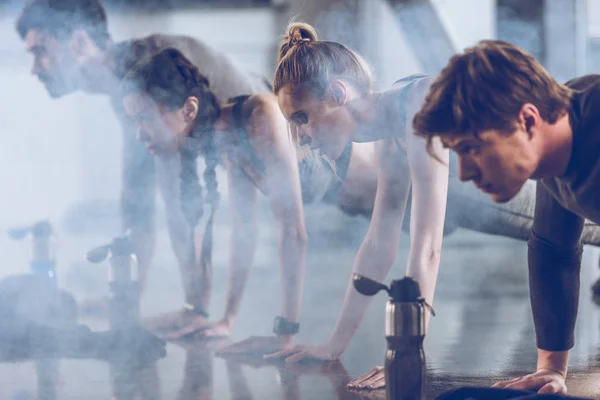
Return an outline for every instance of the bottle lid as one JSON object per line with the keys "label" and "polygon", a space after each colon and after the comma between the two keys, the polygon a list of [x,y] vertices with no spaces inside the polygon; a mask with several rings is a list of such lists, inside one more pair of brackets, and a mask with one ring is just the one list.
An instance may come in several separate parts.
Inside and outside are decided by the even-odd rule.
{"label": "bottle lid", "polygon": [[43,237],[48,237],[52,235],[53,231],[52,226],[49,221],[45,220],[47,221],[41,221],[35,224],[31,227],[31,231],[34,237],[38,238]]}
{"label": "bottle lid", "polygon": [[133,254],[133,247],[130,239],[126,236],[114,238],[110,246],[111,252],[114,256],[127,256]]}
{"label": "bottle lid", "polygon": [[421,293],[419,285],[417,281],[410,277],[404,277],[403,279],[397,280],[392,281],[389,292],[391,297],[394,302],[413,302],[418,301],[421,297]]}

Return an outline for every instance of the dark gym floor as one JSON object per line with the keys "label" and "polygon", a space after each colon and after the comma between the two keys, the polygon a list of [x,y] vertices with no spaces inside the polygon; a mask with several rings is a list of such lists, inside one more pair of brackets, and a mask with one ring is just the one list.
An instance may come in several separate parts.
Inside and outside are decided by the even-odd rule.
{"label": "dark gym floor", "polygon": [[[445,240],[434,309],[438,315],[432,320],[425,347],[428,363],[428,397],[432,398],[446,390],[465,385],[486,386],[496,381],[532,371],[536,360],[535,340],[528,295],[525,243],[459,230]],[[384,392],[348,393],[344,387],[349,380],[382,363],[385,347],[383,328],[384,295],[380,294],[373,302],[365,319],[339,363],[324,365],[297,365],[267,364],[255,358],[229,360],[213,357],[210,351],[220,343],[198,343],[184,347],[169,343],[166,357],[138,375],[143,399],[219,399],[342,399],[385,398]],[[367,227],[366,220],[344,216],[331,207],[313,207],[306,210],[310,238],[307,258],[306,277],[298,343],[319,343],[328,339],[341,306],[356,250]],[[277,237],[269,213],[263,209],[264,220],[259,249],[232,339],[237,340],[253,335],[269,335],[273,317],[279,313],[279,273],[277,263]],[[598,250],[587,247],[584,256],[581,297],[576,335],[576,348],[572,351],[568,383],[570,395],[600,398],[600,310],[591,300],[589,287],[598,275]],[[60,360],[59,379],[54,388],[40,385],[39,398],[74,399],[110,399],[113,395],[109,365],[98,361]],[[62,236],[60,284],[80,298],[101,293],[105,286],[103,267],[87,266],[80,256],[88,248],[110,237],[104,232]],[[142,312],[146,316],[180,307],[182,301],[178,274],[166,235],[161,229],[148,289],[143,299]],[[0,364],[0,399],[34,399],[38,388],[34,363]],[[218,317],[223,310],[227,254],[227,217],[222,217],[217,227],[212,315]],[[408,246],[408,236],[403,234],[399,257],[387,281],[403,275]],[[106,327],[106,321],[84,318],[81,322],[99,329]]]}

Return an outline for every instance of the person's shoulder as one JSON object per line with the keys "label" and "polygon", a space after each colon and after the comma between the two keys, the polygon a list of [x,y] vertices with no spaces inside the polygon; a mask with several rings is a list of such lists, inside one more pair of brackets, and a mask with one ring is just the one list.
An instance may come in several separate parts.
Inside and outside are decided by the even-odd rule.
{"label": "person's shoulder", "polygon": [[198,58],[217,58],[222,54],[203,40],[189,36],[184,35],[162,34],[152,34],[144,37],[132,39],[122,43],[128,49],[129,53],[136,53],[139,55],[150,55],[167,48],[174,48],[180,51],[194,62]]}
{"label": "person's shoulder", "polygon": [[399,79],[394,82],[393,86],[400,85],[404,86],[404,85],[412,83],[423,80],[429,80],[434,78],[434,75],[427,74],[423,73],[415,73],[410,75],[403,77]]}
{"label": "person's shoulder", "polygon": [[249,121],[254,124],[259,124],[263,123],[267,120],[278,119],[283,117],[277,102],[277,98],[271,93],[262,93],[260,94],[255,94],[250,96],[247,101],[245,106],[247,109],[250,116]]}
{"label": "person's shoulder", "polygon": [[[286,128],[287,126],[286,121],[281,112],[277,102],[277,98],[273,94],[267,93],[255,94],[249,97],[245,105],[247,112],[249,116],[247,120],[248,126],[248,133],[251,138],[270,141],[275,141],[283,136],[287,137],[288,133]],[[268,130],[264,127],[270,127]]]}
{"label": "person's shoulder", "polygon": [[261,93],[259,94],[254,94],[248,97],[246,106],[251,115],[257,114],[255,115],[282,115],[277,102],[277,98],[273,94],[269,93]]}
{"label": "person's shoulder", "polygon": [[589,74],[578,77],[574,78],[566,82],[565,81],[565,85],[570,88],[577,91],[583,91],[587,89],[593,89],[598,90],[600,87],[600,74]]}
{"label": "person's shoulder", "polygon": [[571,112],[574,118],[586,121],[585,126],[592,122],[594,126],[600,126],[600,120],[597,111],[600,106],[600,74],[589,74],[573,79],[565,83],[566,86],[573,90],[573,96],[571,102]]}
{"label": "person's shoulder", "polygon": [[428,91],[431,85],[435,79],[435,75],[425,74],[413,74],[396,81],[389,90],[392,93],[398,93],[401,97],[401,102],[405,101],[411,103],[414,101],[420,103],[422,99]]}
{"label": "person's shoulder", "polygon": [[213,47],[201,39],[185,35],[165,34],[153,34],[136,40],[143,42],[149,42],[154,44],[158,48],[174,47],[183,50],[183,48],[197,48],[210,49],[214,51]]}

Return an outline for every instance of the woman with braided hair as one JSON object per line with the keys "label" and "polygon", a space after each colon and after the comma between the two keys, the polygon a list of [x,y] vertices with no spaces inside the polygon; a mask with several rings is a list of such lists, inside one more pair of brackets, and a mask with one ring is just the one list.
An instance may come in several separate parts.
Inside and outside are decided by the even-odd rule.
{"label": "woman with braided hair", "polygon": [[[280,330],[276,336],[267,338],[278,348],[289,341],[298,318],[306,241],[299,176],[294,146],[289,141],[286,122],[279,110],[274,96],[270,94],[247,96],[235,99],[229,104],[219,105],[210,89],[208,80],[200,74],[195,66],[176,49],[168,48],[156,54],[147,62],[129,72],[123,83],[123,107],[138,127],[138,139],[167,167],[159,177],[167,188],[164,194],[172,243],[183,248],[175,253],[188,254],[189,259],[179,263],[188,266],[189,271],[182,271],[184,289],[191,313],[198,315],[185,323],[167,327],[164,320],[158,322],[164,337],[173,339],[194,333],[196,337],[227,336],[236,318],[249,269],[253,261],[257,242],[256,189],[269,197],[272,211],[280,227],[280,262],[283,280],[282,312],[278,318]],[[215,167],[221,163],[226,167],[233,224],[231,242],[229,280],[224,317],[216,322],[208,323],[206,310],[210,299],[210,280],[213,215],[219,204]],[[177,229],[182,223],[193,228],[202,216],[205,202],[211,205],[210,212],[199,258],[193,237],[179,237],[178,232],[194,231],[189,229]],[[200,154],[207,164],[204,174],[205,197],[196,170],[196,160]],[[202,285],[194,283],[193,276],[203,275]]]}

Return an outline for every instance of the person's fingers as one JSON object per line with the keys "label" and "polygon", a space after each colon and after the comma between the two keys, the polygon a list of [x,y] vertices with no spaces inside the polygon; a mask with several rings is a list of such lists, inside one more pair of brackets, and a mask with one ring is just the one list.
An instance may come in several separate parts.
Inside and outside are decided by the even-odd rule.
{"label": "person's fingers", "polygon": [[291,355],[300,351],[302,350],[297,346],[294,347],[280,350],[270,354],[266,354],[262,357],[266,360],[270,360],[282,358],[287,357]]}
{"label": "person's fingers", "polygon": [[246,341],[241,341],[243,342],[240,342],[225,346],[219,349],[215,352],[217,355],[236,354],[241,354],[240,350],[243,350],[246,346],[247,345]]}
{"label": "person's fingers", "polygon": [[375,367],[371,369],[371,370],[364,374],[356,378],[349,382],[347,386],[352,388],[356,387],[360,387],[363,383],[365,381],[372,377],[384,369],[381,367]]}
{"label": "person's fingers", "polygon": [[515,378],[508,380],[496,382],[496,383],[492,385],[492,388],[504,388],[508,385],[512,383],[516,382],[524,378],[522,377],[519,377]]}
{"label": "person's fingers", "polygon": [[551,381],[552,378],[548,376],[529,376],[512,383],[508,383],[504,388],[508,389],[521,390],[534,390],[536,391]]}
{"label": "person's fingers", "polygon": [[166,334],[165,337],[170,340],[175,340],[199,331],[206,329],[208,324],[205,322],[200,323],[193,323],[185,326],[173,332]]}
{"label": "person's fingers", "polygon": [[251,337],[240,342],[232,344],[232,345],[224,348],[218,351],[218,355],[232,354],[236,354],[255,353],[262,345],[262,341],[257,338]]}
{"label": "person's fingers", "polygon": [[566,391],[566,386],[560,382],[555,380],[554,380],[550,382],[541,387],[538,393],[543,394],[566,394],[567,390]]}
{"label": "person's fingers", "polygon": [[377,373],[368,379],[367,379],[362,383],[363,387],[367,389],[372,390],[380,388],[385,387],[385,375],[382,370],[378,373]]}
{"label": "person's fingers", "polygon": [[285,358],[285,362],[288,363],[296,363],[303,360],[307,359],[316,360],[322,360],[322,358],[315,355],[307,351],[301,350],[290,356]]}
{"label": "person's fingers", "polygon": [[147,318],[142,321],[142,325],[147,329],[152,331],[156,330],[169,331],[175,330],[180,328],[182,324],[182,320],[179,313],[169,313],[153,317]]}
{"label": "person's fingers", "polygon": [[229,337],[229,331],[227,330],[223,330],[216,328],[210,328],[203,330],[199,331],[194,334],[194,338],[199,339],[204,339],[217,340],[227,338]]}
{"label": "person's fingers", "polygon": [[385,382],[385,378],[383,375],[375,378],[375,380],[371,382],[369,382],[368,388],[372,390],[382,389],[385,388],[386,384]]}

